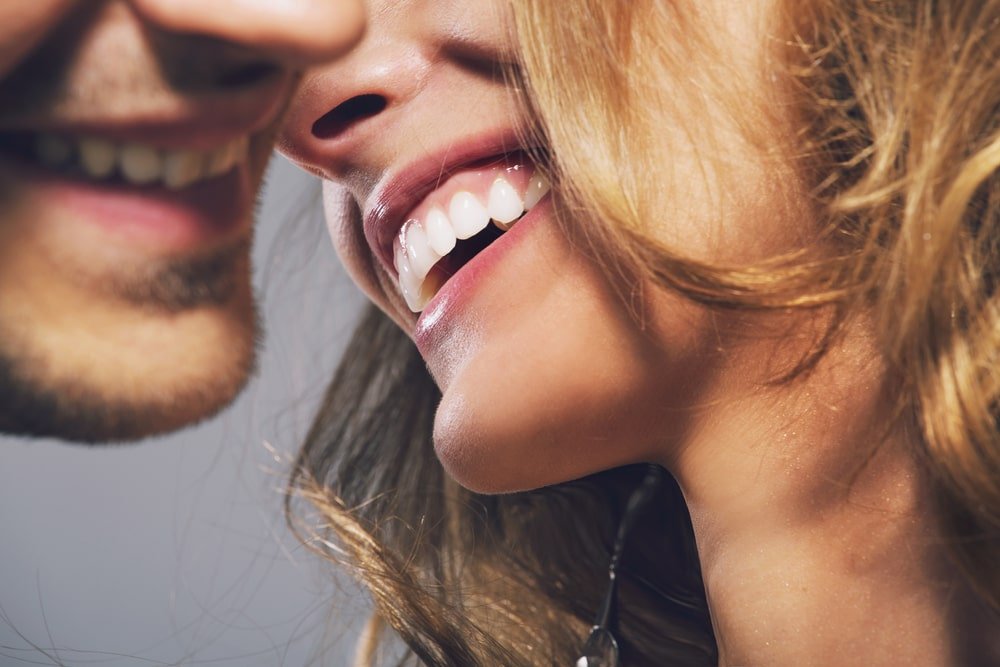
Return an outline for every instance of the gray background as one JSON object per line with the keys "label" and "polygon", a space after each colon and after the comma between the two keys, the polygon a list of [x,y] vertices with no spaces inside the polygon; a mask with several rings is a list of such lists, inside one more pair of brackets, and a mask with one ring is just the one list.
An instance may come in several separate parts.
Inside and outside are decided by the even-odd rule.
{"label": "gray background", "polygon": [[255,272],[268,332],[258,376],[233,407],[209,423],[166,437],[128,446],[85,448],[55,442],[2,438],[0,457],[0,665],[135,665],[290,666],[347,664],[365,607],[364,596],[290,536],[280,510],[287,468],[358,314],[362,299],[346,279],[332,251],[319,215],[318,185],[278,157],[273,161],[261,209]]}

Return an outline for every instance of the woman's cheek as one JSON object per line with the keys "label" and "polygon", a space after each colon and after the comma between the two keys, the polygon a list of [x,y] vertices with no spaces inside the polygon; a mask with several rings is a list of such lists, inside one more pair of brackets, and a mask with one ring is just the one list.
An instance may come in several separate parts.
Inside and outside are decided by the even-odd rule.
{"label": "woman's cheek", "polygon": [[331,241],[338,256],[349,276],[364,294],[374,303],[384,309],[387,305],[383,290],[385,279],[380,277],[372,254],[362,232],[361,213],[346,188],[324,180],[322,200],[325,219]]}

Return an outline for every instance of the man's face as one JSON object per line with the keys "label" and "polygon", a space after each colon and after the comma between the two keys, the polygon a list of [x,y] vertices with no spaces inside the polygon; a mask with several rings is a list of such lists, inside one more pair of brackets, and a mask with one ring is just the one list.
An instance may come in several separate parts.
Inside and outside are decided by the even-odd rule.
{"label": "man's face", "polygon": [[177,428],[213,414],[235,397],[253,367],[256,330],[248,262],[253,207],[279,119],[297,81],[296,71],[310,62],[333,57],[356,41],[364,24],[358,0],[33,0],[0,3],[0,431],[87,441],[131,439]]}

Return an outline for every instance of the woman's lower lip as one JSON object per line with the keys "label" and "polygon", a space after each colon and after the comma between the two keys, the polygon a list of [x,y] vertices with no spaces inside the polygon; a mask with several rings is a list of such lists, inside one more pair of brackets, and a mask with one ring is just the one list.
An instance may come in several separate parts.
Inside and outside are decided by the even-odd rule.
{"label": "woman's lower lip", "polygon": [[61,218],[100,228],[117,242],[140,247],[152,253],[178,253],[193,252],[228,240],[247,231],[250,224],[253,194],[246,165],[239,165],[229,172],[179,190],[171,190],[161,185],[135,186],[120,182],[93,182],[82,176],[64,174],[32,163],[4,160],[0,165],[0,177],[9,194],[24,201],[43,218],[53,211]]}
{"label": "woman's lower lip", "polygon": [[490,281],[490,276],[513,248],[551,211],[551,197],[546,197],[508,231],[474,257],[457,272],[449,278],[420,314],[414,330],[414,339],[419,350],[426,357],[448,327],[448,320],[464,307],[466,303],[482,285]]}

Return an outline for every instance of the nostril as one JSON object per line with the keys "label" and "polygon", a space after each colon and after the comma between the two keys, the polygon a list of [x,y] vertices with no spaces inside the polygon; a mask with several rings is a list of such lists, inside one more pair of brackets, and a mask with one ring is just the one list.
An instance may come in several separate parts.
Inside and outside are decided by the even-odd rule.
{"label": "nostril", "polygon": [[312,134],[318,139],[331,139],[347,130],[353,125],[365,119],[376,115],[386,108],[387,104],[386,98],[377,94],[365,94],[353,97],[340,104],[317,120],[312,127]]}

